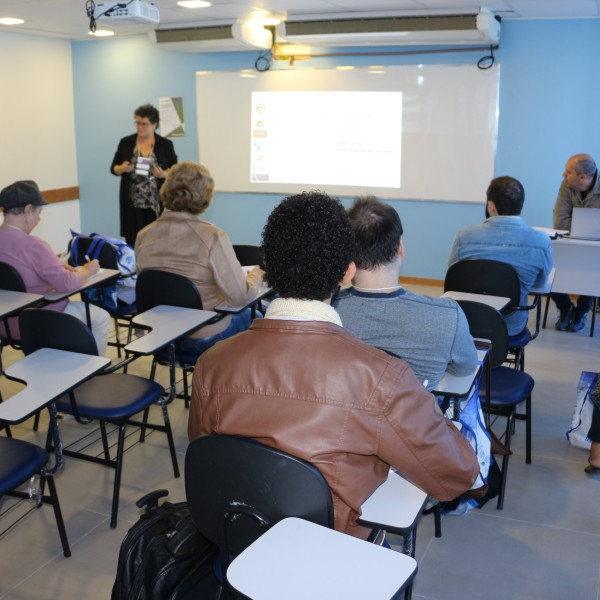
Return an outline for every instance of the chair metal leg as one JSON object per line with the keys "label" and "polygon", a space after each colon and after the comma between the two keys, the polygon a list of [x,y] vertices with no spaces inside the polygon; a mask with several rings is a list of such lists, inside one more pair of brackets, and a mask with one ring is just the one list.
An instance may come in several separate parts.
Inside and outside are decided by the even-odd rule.
{"label": "chair metal leg", "polygon": [[[149,415],[149,407],[147,407],[144,412],[142,420],[143,424],[140,429],[140,443],[143,443],[145,440],[145,432],[146,430],[145,423],[147,423]],[[157,364],[158,364],[156,359],[157,358],[153,357],[149,379],[153,381],[155,380]]]}
{"label": "chair metal leg", "polygon": [[548,317],[549,306],[551,298],[549,293],[546,297],[546,305],[545,305],[543,321],[542,326],[544,328],[546,328],[547,317]]}
{"label": "chair metal leg", "polygon": [[114,324],[115,336],[116,342],[116,346],[117,350],[118,358],[121,358],[121,348],[122,344],[120,343],[119,328],[119,324],[118,319],[119,318],[115,317],[113,318]]}
{"label": "chair metal leg", "polygon": [[434,522],[435,538],[442,538],[441,525],[441,507],[439,501],[433,509],[434,518]]}
{"label": "chair metal leg", "polygon": [[[499,492],[497,506],[497,510],[502,510],[503,508],[504,499],[510,455],[510,453],[503,456],[502,462],[500,491]],[[515,410],[513,410],[507,418],[507,421],[505,434],[504,445],[510,450],[512,428],[514,421]]]}
{"label": "chair metal leg", "polygon": [[144,443],[145,439],[145,433],[146,429],[145,424],[147,423],[149,416],[149,407],[147,407],[144,411],[142,419],[143,424],[140,429],[140,443]]}
{"label": "chair metal leg", "polygon": [[168,443],[172,461],[174,474],[176,478],[180,476],[173,435],[167,406],[163,403],[161,407],[162,408],[163,416],[165,427],[165,432],[167,436]]}
{"label": "chair metal leg", "polygon": [[526,427],[526,464],[531,464],[532,427],[532,409],[531,394],[529,394],[526,399],[526,413],[525,417]]}
{"label": "chair metal leg", "polygon": [[99,423],[104,456],[106,461],[110,461],[110,453],[105,423],[101,420]]}
{"label": "chair metal leg", "polygon": [[52,475],[42,476],[42,486],[45,479],[48,484],[48,502],[52,505],[61,542],[64,556],[67,557],[71,556],[71,552],[64,523],[54,480]]}
{"label": "chair metal leg", "polygon": [[119,425],[118,439],[117,452],[115,468],[115,476],[113,490],[110,527],[115,528],[117,524],[117,518],[119,501],[120,485],[124,452],[124,444],[126,424]]}

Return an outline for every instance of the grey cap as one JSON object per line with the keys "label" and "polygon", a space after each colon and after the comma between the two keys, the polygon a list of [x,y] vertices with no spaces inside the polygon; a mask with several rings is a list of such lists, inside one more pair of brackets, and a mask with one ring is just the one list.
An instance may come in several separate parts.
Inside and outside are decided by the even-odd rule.
{"label": "grey cap", "polygon": [[6,187],[0,191],[0,207],[7,209],[21,208],[30,204],[34,206],[40,206],[48,204],[46,200],[42,197],[37,184],[33,181],[29,180],[18,181]]}

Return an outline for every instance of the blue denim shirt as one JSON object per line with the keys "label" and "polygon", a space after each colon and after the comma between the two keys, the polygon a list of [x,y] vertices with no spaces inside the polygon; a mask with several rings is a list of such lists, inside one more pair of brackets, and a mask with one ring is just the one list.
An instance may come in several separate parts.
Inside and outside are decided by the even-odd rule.
{"label": "blue denim shirt", "polygon": [[[532,288],[544,284],[552,267],[552,249],[550,240],[547,234],[535,230],[528,226],[520,216],[495,216],[489,218],[482,224],[463,228],[458,233],[451,249],[448,265],[463,259],[476,258],[496,260],[508,263],[516,269],[521,283],[521,305],[527,304],[527,296]],[[506,317],[506,321],[509,335],[516,335],[526,327],[528,315],[527,311],[517,311]]]}

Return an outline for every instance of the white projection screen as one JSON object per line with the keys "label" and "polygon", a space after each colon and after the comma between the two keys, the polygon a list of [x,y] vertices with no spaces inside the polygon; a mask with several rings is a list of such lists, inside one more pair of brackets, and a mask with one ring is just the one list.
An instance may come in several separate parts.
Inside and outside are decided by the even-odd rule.
{"label": "white projection screen", "polygon": [[497,131],[499,67],[483,70],[471,65],[418,66],[414,65],[370,68],[274,70],[260,73],[215,71],[197,74],[197,102],[200,162],[209,168],[214,177],[217,190],[226,192],[287,194],[316,189],[338,196],[375,195],[380,198],[472,202],[483,202],[489,181],[493,178]]}

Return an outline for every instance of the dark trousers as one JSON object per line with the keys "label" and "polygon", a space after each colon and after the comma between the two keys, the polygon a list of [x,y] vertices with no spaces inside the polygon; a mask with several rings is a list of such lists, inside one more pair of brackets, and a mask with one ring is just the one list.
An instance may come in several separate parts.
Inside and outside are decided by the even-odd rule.
{"label": "dark trousers", "polygon": [[596,405],[594,407],[590,429],[588,433],[588,437],[591,441],[596,443],[600,443],[600,411]]}
{"label": "dark trousers", "polygon": [[[567,311],[572,304],[568,295],[561,293],[552,293],[551,297],[560,311]],[[591,308],[594,298],[587,296],[579,296],[577,302],[575,309],[578,314],[582,315],[588,312]]]}

